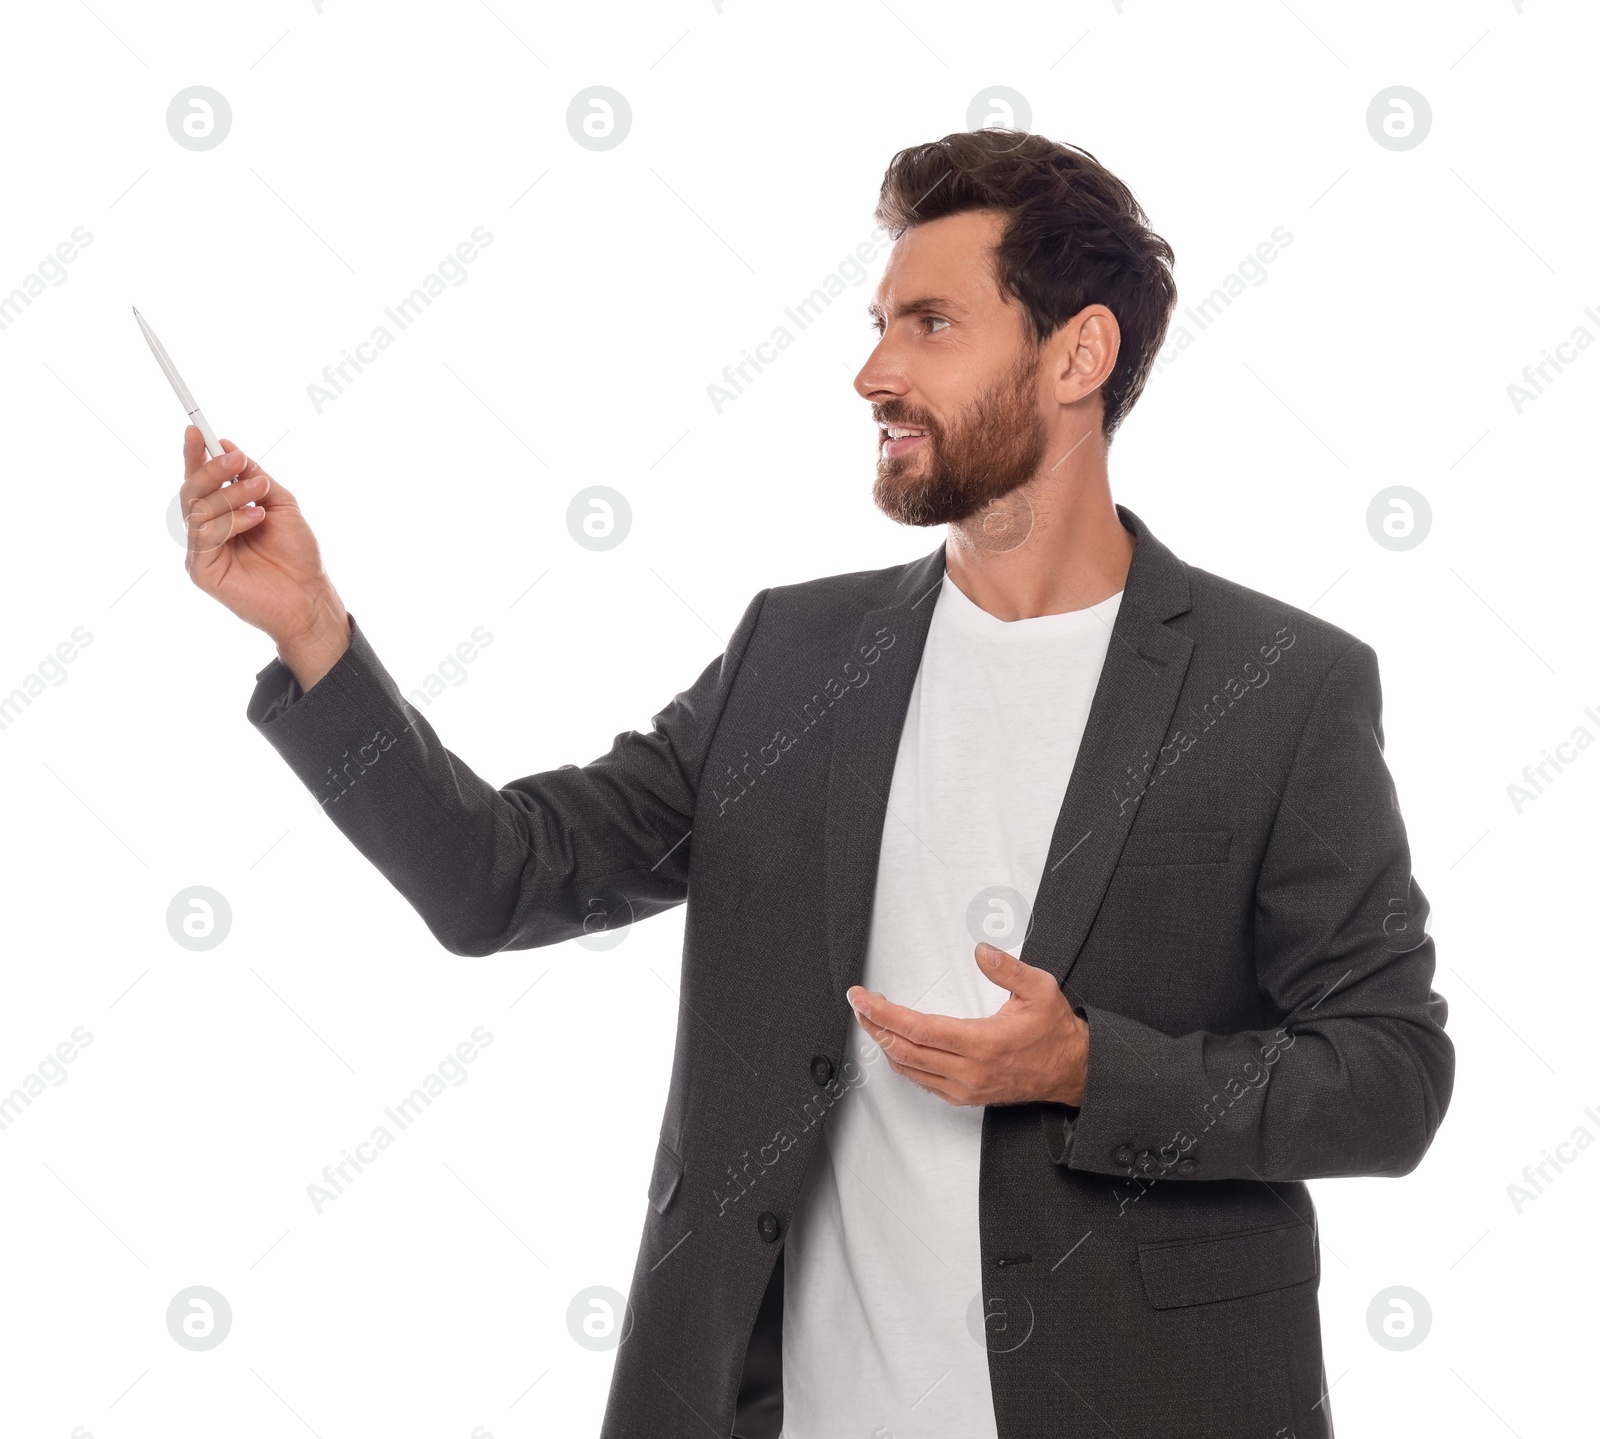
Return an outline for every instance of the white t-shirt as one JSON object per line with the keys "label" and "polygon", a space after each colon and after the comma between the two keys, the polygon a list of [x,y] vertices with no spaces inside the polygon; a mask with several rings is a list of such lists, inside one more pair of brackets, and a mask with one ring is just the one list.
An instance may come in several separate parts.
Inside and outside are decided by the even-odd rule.
{"label": "white t-shirt", "polygon": [[[879,1046],[854,1023],[846,1056],[862,1074],[829,1113],[786,1240],[783,1339],[784,1439],[989,1439],[996,1431],[982,1320],[978,1190],[983,1106],[954,1106],[891,1069]],[[1026,960],[1019,948],[1104,661],[1121,593],[1087,609],[1008,622],[989,615],[945,574],[906,714],[888,802],[862,983],[892,1000],[929,1012],[979,1019],[998,1011],[1009,995],[980,972],[973,952],[980,937]]]}

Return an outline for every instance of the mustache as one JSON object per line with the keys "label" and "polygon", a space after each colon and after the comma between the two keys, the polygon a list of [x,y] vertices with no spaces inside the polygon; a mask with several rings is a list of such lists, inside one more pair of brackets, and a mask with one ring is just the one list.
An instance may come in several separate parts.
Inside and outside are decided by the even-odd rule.
{"label": "mustache", "polygon": [[891,403],[873,407],[874,424],[887,424],[927,429],[932,434],[938,432],[938,423],[934,418],[905,406]]}

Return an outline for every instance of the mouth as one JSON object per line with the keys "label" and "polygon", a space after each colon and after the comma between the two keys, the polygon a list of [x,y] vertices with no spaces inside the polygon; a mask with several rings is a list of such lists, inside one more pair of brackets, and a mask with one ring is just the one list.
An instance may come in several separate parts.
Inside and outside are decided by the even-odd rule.
{"label": "mouth", "polygon": [[885,459],[893,459],[909,453],[929,440],[929,432],[924,428],[899,425],[879,424],[884,436],[880,449],[880,456]]}

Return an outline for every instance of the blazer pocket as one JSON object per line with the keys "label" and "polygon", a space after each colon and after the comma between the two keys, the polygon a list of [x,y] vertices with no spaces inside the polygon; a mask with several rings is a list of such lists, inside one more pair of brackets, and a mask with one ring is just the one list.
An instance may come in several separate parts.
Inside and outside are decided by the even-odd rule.
{"label": "blazer pocket", "polygon": [[1135,829],[1126,842],[1119,863],[1127,866],[1195,865],[1227,862],[1230,853],[1232,834],[1230,830],[1180,831],[1140,831]]}
{"label": "blazer pocket", "polygon": [[1240,1298],[1289,1286],[1315,1278],[1318,1272],[1315,1237],[1310,1224],[1293,1221],[1281,1225],[1198,1239],[1139,1245],[1138,1260],[1146,1296],[1155,1309],[1168,1309]]}
{"label": "blazer pocket", "polygon": [[665,1213],[679,1185],[684,1168],[682,1160],[659,1139],[648,1193],[649,1201],[658,1213]]}

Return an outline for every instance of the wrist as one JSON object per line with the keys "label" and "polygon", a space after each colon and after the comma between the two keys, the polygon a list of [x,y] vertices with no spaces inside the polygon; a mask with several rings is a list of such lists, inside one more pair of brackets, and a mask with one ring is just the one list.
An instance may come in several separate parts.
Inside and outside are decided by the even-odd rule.
{"label": "wrist", "polygon": [[348,614],[336,593],[330,592],[315,601],[305,624],[292,635],[276,637],[278,657],[295,676],[303,692],[308,691],[334,666],[349,646],[350,626]]}
{"label": "wrist", "polygon": [[1075,1081],[1068,1084],[1058,1091],[1054,1097],[1054,1101],[1075,1110],[1081,1109],[1085,1093],[1085,1086],[1080,1075]]}
{"label": "wrist", "polygon": [[1086,1094],[1088,1071],[1089,1034],[1087,1025],[1079,1018],[1078,1031],[1068,1048],[1067,1071],[1055,1097],[1056,1101],[1077,1110],[1081,1108]]}

